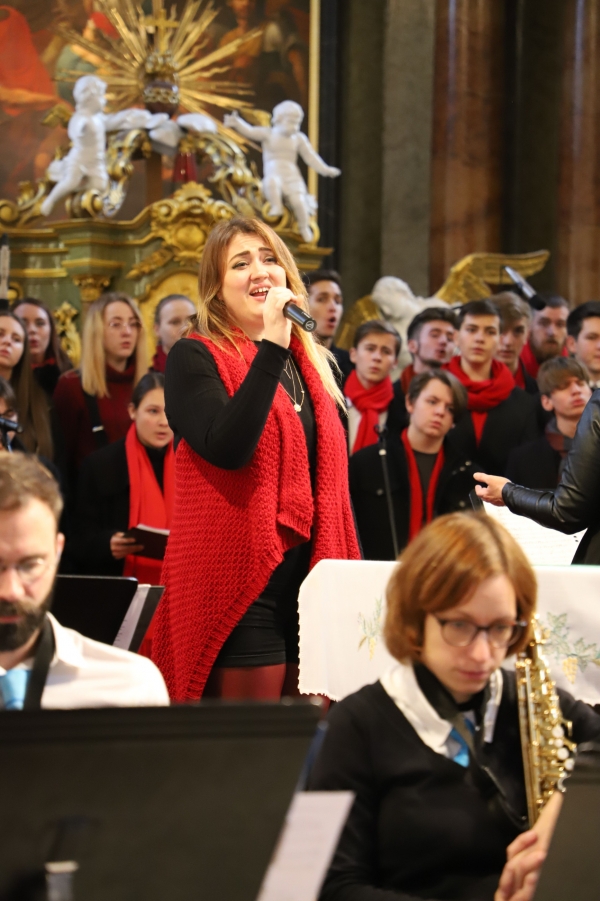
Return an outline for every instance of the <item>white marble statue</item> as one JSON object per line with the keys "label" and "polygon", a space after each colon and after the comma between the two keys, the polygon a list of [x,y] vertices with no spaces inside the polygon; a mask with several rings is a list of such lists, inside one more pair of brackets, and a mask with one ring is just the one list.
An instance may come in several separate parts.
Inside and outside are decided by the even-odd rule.
{"label": "white marble statue", "polygon": [[402,347],[396,368],[392,374],[392,378],[398,377],[401,370],[412,362],[412,358],[407,348],[407,332],[408,326],[414,317],[425,308],[438,306],[443,307],[449,306],[442,300],[435,297],[426,298],[415,296],[407,283],[400,279],[392,276],[387,276],[379,279],[374,286],[371,293],[371,298],[380,310],[384,318],[394,326],[401,336],[402,340]]}
{"label": "white marble statue", "polygon": [[316,211],[316,199],[310,195],[297,163],[298,154],[308,166],[324,176],[333,177],[340,175],[340,170],[326,164],[312,146],[308,138],[300,129],[304,114],[300,105],[292,101],[283,101],[274,107],[270,126],[253,126],[244,121],[237,112],[224,116],[224,125],[233,128],[245,137],[261,144],[263,156],[263,176],[262,187],[263,193],[270,205],[269,213],[273,216],[280,216],[283,212],[283,200],[290,207],[297,221],[301,236],[307,243],[314,239],[309,222],[310,215]]}
{"label": "white marble statue", "polygon": [[56,160],[48,167],[48,177],[55,183],[53,189],[40,206],[42,214],[47,216],[57,202],[78,191],[94,188],[102,194],[107,192],[109,181],[105,159],[106,133],[142,129],[147,130],[154,149],[162,153],[174,154],[185,131],[217,133],[217,126],[209,117],[201,114],[185,114],[175,119],[170,119],[167,113],[152,113],[144,109],[132,108],[109,114],[103,112],[106,101],[106,83],[96,76],[89,75],[78,78],[73,90],[76,108],[68,124],[68,133],[72,146],[67,155],[61,160]]}
{"label": "white marble statue", "polygon": [[103,112],[106,100],[106,84],[96,76],[88,75],[80,78],[75,84],[73,91],[76,107],[68,125],[68,133],[72,146],[67,155],[61,160],[54,161],[49,168],[48,173],[51,179],[56,182],[52,190],[41,206],[41,213],[46,216],[51,212],[55,204],[70,194],[83,189],[95,189],[104,194],[108,186],[108,177],[105,161],[105,119]]}

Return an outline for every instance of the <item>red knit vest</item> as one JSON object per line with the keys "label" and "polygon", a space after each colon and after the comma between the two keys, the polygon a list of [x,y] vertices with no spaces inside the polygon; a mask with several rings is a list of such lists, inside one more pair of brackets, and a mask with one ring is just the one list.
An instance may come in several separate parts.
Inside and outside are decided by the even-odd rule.
{"label": "red knit vest", "polygon": [[[302,424],[280,384],[277,391],[261,437],[250,463],[238,470],[229,471],[208,463],[181,440],[176,453],[175,499],[171,530],[163,570],[164,595],[157,611],[152,656],[162,672],[173,700],[198,699],[220,648],[251,603],[259,597],[286,551],[312,537],[311,569],[320,559],[359,559],[360,555],[349,498],[346,438],[333,400],[326,392],[301,343],[293,335],[290,349],[305,381],[313,405],[317,438],[314,500],[311,486],[307,446]],[[194,334],[209,349],[229,397],[238,390],[257,351],[251,340],[240,341],[239,352]]]}

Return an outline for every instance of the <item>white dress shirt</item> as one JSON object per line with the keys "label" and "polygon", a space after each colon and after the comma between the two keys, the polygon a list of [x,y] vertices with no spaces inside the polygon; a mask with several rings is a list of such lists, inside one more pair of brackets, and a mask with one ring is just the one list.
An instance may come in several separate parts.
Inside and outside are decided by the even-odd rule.
{"label": "white dress shirt", "polygon": [[[362,415],[358,409],[354,406],[347,396],[345,399],[347,407],[348,419],[348,436],[349,452],[352,453],[352,449],[356,438]],[[387,423],[388,410],[386,409],[378,415],[378,423],[381,428]]]}
{"label": "white dress shirt", "polygon": [[[144,657],[88,638],[75,631],[62,627],[51,614],[47,614],[54,632],[55,650],[41,700],[41,707],[46,709],[108,707],[164,706],[169,704],[169,697],[162,675],[153,662]],[[19,668],[30,669],[33,663],[31,658],[19,664]],[[4,706],[0,691],[0,709]],[[0,676],[6,673],[0,665]]]}

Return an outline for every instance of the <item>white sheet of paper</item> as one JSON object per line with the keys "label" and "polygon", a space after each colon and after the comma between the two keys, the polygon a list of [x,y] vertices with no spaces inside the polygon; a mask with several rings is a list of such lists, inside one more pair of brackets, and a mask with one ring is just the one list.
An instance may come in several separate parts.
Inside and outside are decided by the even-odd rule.
{"label": "white sheet of paper", "polygon": [[316,901],[320,889],[354,798],[354,792],[300,792],[295,795],[291,804],[272,860],[266,873],[257,901]]}
{"label": "white sheet of paper", "polygon": [[133,636],[143,609],[151,584],[139,584],[115,639],[112,645],[129,651]]}
{"label": "white sheet of paper", "polygon": [[506,507],[498,507],[484,502],[486,513],[503,524],[524,550],[532,565],[569,565],[585,532],[583,531],[570,535],[540,525],[526,517],[514,514]]}

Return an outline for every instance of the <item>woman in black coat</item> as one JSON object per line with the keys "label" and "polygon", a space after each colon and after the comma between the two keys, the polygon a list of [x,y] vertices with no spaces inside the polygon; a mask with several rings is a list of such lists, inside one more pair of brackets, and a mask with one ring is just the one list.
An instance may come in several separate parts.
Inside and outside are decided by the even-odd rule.
{"label": "woman in black coat", "polygon": [[476,487],[476,492],[483,500],[498,506],[506,505],[511,512],[528,517],[543,526],[571,534],[587,529],[572,562],[576,564],[600,564],[600,391],[595,390],[582,415],[558,486],[553,490],[537,490],[521,487],[504,478],[476,472],[474,478],[485,485]]}
{"label": "woman in black coat", "polygon": [[[74,535],[69,544],[69,552],[77,572],[94,575],[124,575],[125,559],[139,553],[143,549],[125,534],[130,525],[131,480],[126,447],[126,437],[89,455],[83,462],[80,472]],[[150,464],[155,479],[164,495],[165,461],[172,445],[173,434],[168,425],[164,409],[164,378],[162,374],[151,372],[142,378],[134,390],[130,407],[130,415],[135,424],[136,435]]]}
{"label": "woman in black coat", "polygon": [[[537,589],[534,572],[521,548],[503,527],[487,516],[460,513],[436,519],[408,546],[388,585],[384,640],[396,662],[375,684],[368,685],[334,705],[308,784],[310,790],[354,792],[354,801],[320,895],[320,901],[493,901],[530,901],[560,805],[560,792],[551,797],[531,831],[528,826],[515,672],[501,668],[505,658],[525,648],[530,639],[530,621],[535,609]],[[590,707],[558,689],[561,714],[571,722],[575,742],[599,739],[600,718]]]}
{"label": "woman in black coat", "polygon": [[411,418],[408,427],[402,431],[388,428],[385,442],[387,453],[381,456],[381,445],[370,445],[351,456],[349,466],[351,496],[365,559],[392,560],[396,557],[392,535],[383,466],[387,463],[398,552],[435,516],[468,508],[474,468],[470,461],[449,446],[446,437],[458,416],[466,409],[466,391],[453,376],[442,370],[420,373],[411,380],[405,402]]}

